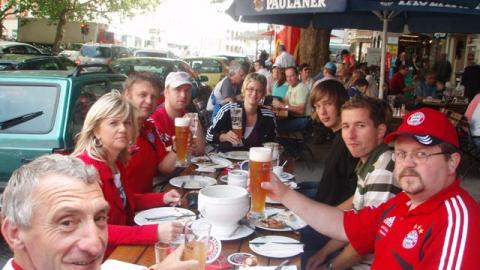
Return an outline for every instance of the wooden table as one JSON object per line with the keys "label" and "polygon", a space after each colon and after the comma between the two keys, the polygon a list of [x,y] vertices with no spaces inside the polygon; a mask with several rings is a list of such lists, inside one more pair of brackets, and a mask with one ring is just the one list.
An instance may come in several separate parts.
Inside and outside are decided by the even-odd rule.
{"label": "wooden table", "polygon": [[[122,261],[147,266],[155,265],[155,255],[153,246],[138,246],[140,245],[131,246],[121,245],[123,246],[118,246],[110,256],[109,259],[114,259]],[[245,252],[257,255],[259,265],[278,265],[285,259],[279,259],[269,258],[256,254],[249,249],[248,242],[258,236],[257,233],[254,233],[246,238],[229,241],[222,241],[222,250],[219,260],[226,260],[229,255],[238,252]],[[180,175],[188,175],[192,173],[215,177],[218,181],[221,172],[209,173],[201,173],[195,172],[195,165],[192,165],[184,170]],[[280,235],[289,237],[299,239],[299,235],[292,232],[274,232],[256,229],[256,232],[266,235]],[[296,265],[299,270],[300,268],[300,255],[290,258],[290,265]],[[173,188],[172,186],[167,186],[166,190]],[[186,201],[182,201],[182,205],[186,205]],[[185,190],[180,190],[181,193],[185,193]],[[217,182],[220,184],[223,182],[219,181]]]}

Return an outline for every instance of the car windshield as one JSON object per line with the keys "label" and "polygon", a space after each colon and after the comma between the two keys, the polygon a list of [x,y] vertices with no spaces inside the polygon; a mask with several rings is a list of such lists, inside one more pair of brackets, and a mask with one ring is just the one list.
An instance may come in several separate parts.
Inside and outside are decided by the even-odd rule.
{"label": "car windshield", "polygon": [[22,122],[23,120],[8,128],[0,131],[0,133],[13,133],[44,134],[49,132],[53,127],[59,93],[59,87],[52,85],[0,85],[0,123],[23,116],[32,114],[32,112],[43,112],[41,114]]}
{"label": "car windshield", "polygon": [[109,47],[95,46],[83,46],[80,52],[82,56],[97,58],[107,58],[111,57],[112,51],[113,50]]}
{"label": "car windshield", "polygon": [[190,60],[189,63],[190,65],[196,72],[201,73],[222,73],[222,67],[221,63],[215,60],[211,59],[196,59],[194,60]]}
{"label": "car windshield", "polygon": [[153,61],[149,59],[139,59],[131,61],[119,61],[118,63],[114,63],[112,66],[115,71],[125,74],[129,74],[134,71],[139,72],[145,71],[154,73],[162,77],[166,77],[173,69],[172,64],[168,62],[157,61]]}

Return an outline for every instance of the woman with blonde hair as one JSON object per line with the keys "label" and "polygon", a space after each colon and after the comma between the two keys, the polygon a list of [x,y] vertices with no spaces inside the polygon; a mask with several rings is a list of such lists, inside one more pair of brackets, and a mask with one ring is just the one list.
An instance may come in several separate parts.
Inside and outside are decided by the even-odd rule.
{"label": "woman with blonde hair", "polygon": [[132,217],[136,211],[170,204],[175,205],[179,203],[180,194],[175,190],[165,193],[134,194],[134,189],[125,178],[125,165],[128,159],[128,147],[135,141],[137,126],[134,107],[117,91],[115,90],[104,95],[91,107],[86,116],[83,127],[79,134],[75,149],[72,155],[79,158],[87,165],[91,165],[97,169],[101,180],[101,187],[105,198],[110,205],[108,222],[109,226],[109,235],[107,253],[108,255],[117,244],[153,244],[158,241],[167,242],[176,237],[183,231],[182,223],[168,222],[160,225],[130,226],[133,222]]}
{"label": "woman with blonde hair", "polygon": [[[242,150],[247,150],[253,146],[260,146],[265,142],[270,142],[275,140],[276,136],[276,126],[275,115],[271,110],[260,105],[261,101],[266,94],[267,79],[262,75],[257,73],[250,73],[245,79],[242,86],[242,94],[244,98],[243,103],[237,103],[231,102],[222,106],[215,118],[212,126],[208,129],[206,137],[207,141],[213,143],[221,145],[219,151]],[[236,108],[242,108],[242,138],[232,131],[231,111]]]}

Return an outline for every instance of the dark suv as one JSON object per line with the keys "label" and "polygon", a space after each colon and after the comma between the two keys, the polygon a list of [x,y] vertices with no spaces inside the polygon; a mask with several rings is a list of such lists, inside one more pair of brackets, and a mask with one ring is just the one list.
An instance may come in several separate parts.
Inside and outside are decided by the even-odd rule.
{"label": "dark suv", "polygon": [[114,73],[109,66],[103,66],[95,72],[86,72],[91,65],[77,66],[76,71],[6,71],[0,73],[0,191],[5,186],[12,172],[22,164],[30,161],[40,155],[51,153],[61,153],[66,154],[72,152],[74,145],[74,136],[80,131],[87,112],[90,107],[99,97],[113,89],[122,89],[126,76]]}

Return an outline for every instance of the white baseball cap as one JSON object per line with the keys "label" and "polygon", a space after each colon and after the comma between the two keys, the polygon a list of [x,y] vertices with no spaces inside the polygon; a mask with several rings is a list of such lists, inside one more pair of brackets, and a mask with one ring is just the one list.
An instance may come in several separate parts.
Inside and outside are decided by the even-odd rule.
{"label": "white baseball cap", "polygon": [[191,78],[189,74],[185,72],[170,72],[167,76],[165,80],[165,87],[166,87],[170,86],[175,88],[179,86],[187,84],[188,85],[192,86],[192,84],[190,78]]}

